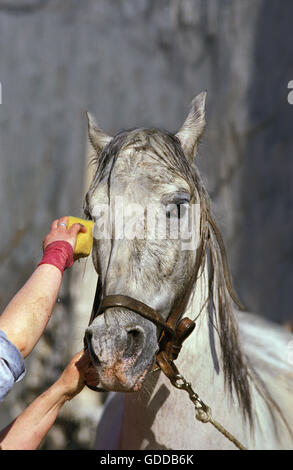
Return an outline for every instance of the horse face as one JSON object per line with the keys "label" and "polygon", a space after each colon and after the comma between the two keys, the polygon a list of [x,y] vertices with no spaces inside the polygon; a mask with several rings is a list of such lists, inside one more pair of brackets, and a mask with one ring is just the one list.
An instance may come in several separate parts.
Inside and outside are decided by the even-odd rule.
{"label": "horse face", "polygon": [[[189,164],[182,150],[179,140],[168,134],[151,130],[136,130],[122,133],[110,140],[101,154],[97,174],[86,197],[86,212],[95,220],[93,252],[93,262],[103,287],[103,296],[119,294],[137,299],[151,307],[167,319],[173,305],[184,293],[194,264],[195,250],[199,237],[192,223],[192,231],[187,231],[191,220],[199,225],[194,214],[199,212],[190,210],[196,198],[188,181]],[[94,319],[86,331],[85,338],[92,361],[100,380],[99,385],[107,390],[124,391],[135,391],[139,390],[148,372],[152,367],[158,347],[159,328],[151,321],[124,307],[111,307]],[[90,131],[95,128],[91,141],[98,151],[98,144],[94,140],[98,131],[91,121]]]}

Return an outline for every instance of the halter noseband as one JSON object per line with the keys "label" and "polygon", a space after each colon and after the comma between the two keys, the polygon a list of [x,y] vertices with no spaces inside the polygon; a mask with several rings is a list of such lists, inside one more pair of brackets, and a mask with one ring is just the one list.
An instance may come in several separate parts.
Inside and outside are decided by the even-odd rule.
{"label": "halter noseband", "polygon": [[146,304],[138,300],[131,297],[119,294],[120,295],[109,295],[104,298],[101,306],[99,314],[103,313],[107,308],[116,307],[123,307],[137,313],[143,317],[151,321],[165,330],[172,335],[175,335],[173,330],[158,312]]}

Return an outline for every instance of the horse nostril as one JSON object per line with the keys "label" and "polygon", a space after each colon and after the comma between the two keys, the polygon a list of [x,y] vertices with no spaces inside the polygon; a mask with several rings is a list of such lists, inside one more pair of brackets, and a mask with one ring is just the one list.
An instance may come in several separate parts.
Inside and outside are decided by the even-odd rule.
{"label": "horse nostril", "polygon": [[137,355],[143,349],[144,341],[144,331],[137,327],[135,327],[130,329],[127,332],[127,341],[126,348],[124,352],[124,357],[129,357],[135,355]]}

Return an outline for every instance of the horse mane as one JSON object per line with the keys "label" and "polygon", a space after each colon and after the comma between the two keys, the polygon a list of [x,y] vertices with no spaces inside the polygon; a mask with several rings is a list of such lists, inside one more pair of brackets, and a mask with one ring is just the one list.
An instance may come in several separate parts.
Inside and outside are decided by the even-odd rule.
{"label": "horse mane", "polygon": [[[196,187],[199,193],[202,206],[201,229],[201,237],[206,238],[206,249],[202,256],[201,265],[202,270],[207,259],[209,262],[209,285],[208,300],[210,304],[210,322],[217,332],[220,340],[224,378],[231,394],[235,391],[244,417],[249,419],[251,426],[253,426],[251,387],[251,382],[268,407],[276,433],[278,435],[277,415],[282,421],[293,439],[293,432],[282,411],[261,379],[248,362],[241,347],[239,336],[238,324],[235,314],[234,303],[241,310],[246,310],[238,298],[232,285],[225,247],[221,234],[211,214],[209,195],[201,182],[196,168],[194,168],[197,182]],[[215,325],[211,312],[215,312]]]}
{"label": "horse mane", "polygon": [[220,343],[225,384],[226,384],[231,394],[235,392],[244,416],[252,423],[252,404],[248,365],[240,344],[238,326],[234,311],[234,303],[241,310],[245,309],[239,300],[233,288],[227,258],[225,247],[221,234],[212,215],[211,210],[210,198],[202,182],[196,167],[192,165],[192,171],[194,183],[200,201],[201,211],[201,237],[205,247],[202,253],[200,264],[200,272],[204,269],[206,263],[208,263],[209,287],[208,293],[209,313],[210,311],[209,320],[216,331],[218,335]]}

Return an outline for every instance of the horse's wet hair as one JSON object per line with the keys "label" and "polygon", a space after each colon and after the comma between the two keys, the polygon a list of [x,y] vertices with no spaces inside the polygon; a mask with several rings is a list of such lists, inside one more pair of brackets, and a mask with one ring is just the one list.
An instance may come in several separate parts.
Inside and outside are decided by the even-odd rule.
{"label": "horse's wet hair", "polygon": [[159,159],[160,163],[166,166],[169,172],[182,176],[190,183],[192,183],[192,176],[190,172],[190,166],[185,156],[179,140],[176,136],[168,132],[157,129],[128,129],[117,132],[108,144],[104,148],[99,155],[94,157],[90,162],[95,165],[95,172],[91,187],[93,190],[97,186],[102,179],[106,178],[110,181],[112,169],[119,154],[131,146],[136,151],[144,152],[154,158]]}
{"label": "horse's wet hair", "polygon": [[99,155],[94,157],[92,162],[95,166],[95,172],[90,189],[93,192],[101,180],[107,180],[109,197],[111,174],[117,158],[122,151],[131,146],[136,150],[142,151],[155,158],[159,158],[161,163],[167,167],[169,172],[176,174],[186,179],[201,207],[201,240],[204,244],[204,248],[200,262],[200,272],[202,272],[208,259],[209,270],[209,296],[210,310],[216,313],[215,318],[210,317],[210,321],[218,333],[222,352],[222,365],[224,373],[225,382],[231,394],[235,393],[237,397],[244,416],[252,422],[252,408],[248,366],[240,345],[237,322],[235,318],[233,302],[238,303],[232,287],[223,241],[211,214],[210,199],[196,167],[188,162],[178,138],[169,132],[155,129],[131,129],[119,131],[104,148]]}

